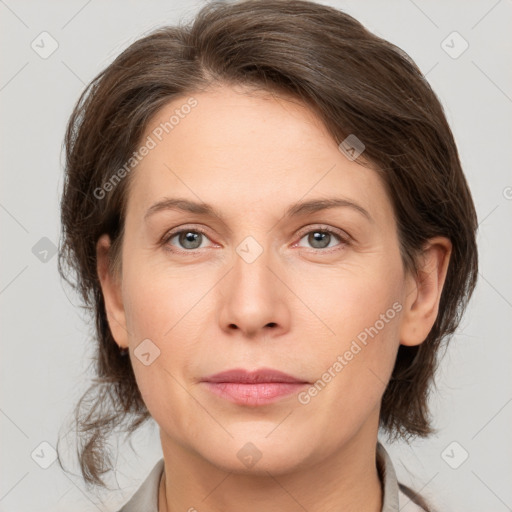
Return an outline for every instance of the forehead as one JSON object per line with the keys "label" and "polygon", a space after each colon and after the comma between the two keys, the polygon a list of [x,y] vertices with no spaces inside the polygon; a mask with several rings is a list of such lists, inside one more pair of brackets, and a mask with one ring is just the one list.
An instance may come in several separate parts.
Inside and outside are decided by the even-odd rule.
{"label": "forehead", "polygon": [[319,118],[307,107],[291,97],[276,96],[267,92],[228,87],[219,87],[210,91],[182,96],[168,103],[149,121],[142,141],[151,139],[153,147],[137,166],[132,177],[130,201],[141,207],[162,196],[183,195],[210,203],[216,203],[215,197],[224,202],[223,209],[238,207],[240,203],[257,206],[280,203],[289,204],[311,195],[317,196],[338,194],[343,197],[356,197],[370,208],[381,203],[384,208],[390,207],[382,182],[375,171],[348,159],[342,152]]}

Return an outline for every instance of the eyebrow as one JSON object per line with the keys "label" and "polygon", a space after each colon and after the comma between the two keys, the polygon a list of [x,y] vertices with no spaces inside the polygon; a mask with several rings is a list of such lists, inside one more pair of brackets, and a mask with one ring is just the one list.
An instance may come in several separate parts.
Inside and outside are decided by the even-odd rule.
{"label": "eyebrow", "polygon": [[[358,204],[348,200],[335,197],[329,198],[315,199],[294,204],[287,209],[284,215],[285,219],[314,213],[320,211],[340,207],[345,207],[350,208],[358,212],[372,222],[375,222],[368,211]],[[209,204],[202,202],[197,202],[182,198],[164,198],[149,207],[144,217],[145,220],[156,213],[161,211],[170,210],[184,211],[201,215],[215,217],[225,223],[225,219],[221,212]]]}

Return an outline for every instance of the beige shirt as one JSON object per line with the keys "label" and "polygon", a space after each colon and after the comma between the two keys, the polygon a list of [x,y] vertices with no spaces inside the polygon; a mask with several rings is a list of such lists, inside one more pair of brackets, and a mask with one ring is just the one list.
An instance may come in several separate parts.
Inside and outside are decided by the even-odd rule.
{"label": "beige shirt", "polygon": [[[377,463],[382,484],[383,484],[383,503],[382,512],[425,512],[425,509],[414,503],[400,488],[392,462],[387,452],[379,442],[377,445]],[[158,512],[158,498],[160,481],[164,467],[164,459],[162,458],[156,464],[145,480],[132,497],[118,512]]]}

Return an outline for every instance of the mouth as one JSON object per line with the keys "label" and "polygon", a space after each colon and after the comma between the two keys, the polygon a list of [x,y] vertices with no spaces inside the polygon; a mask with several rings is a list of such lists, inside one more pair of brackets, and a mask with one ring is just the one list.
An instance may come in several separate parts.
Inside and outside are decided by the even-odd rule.
{"label": "mouth", "polygon": [[263,368],[252,372],[242,369],[235,369],[215,374],[205,378],[201,381],[209,391],[216,395],[239,405],[252,406],[259,406],[273,403],[297,392],[304,387],[310,385],[309,382],[276,370]]}

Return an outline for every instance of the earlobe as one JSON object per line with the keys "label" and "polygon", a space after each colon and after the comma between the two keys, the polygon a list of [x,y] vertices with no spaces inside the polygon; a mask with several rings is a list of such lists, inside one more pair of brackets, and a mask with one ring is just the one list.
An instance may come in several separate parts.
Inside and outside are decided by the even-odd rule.
{"label": "earlobe", "polygon": [[400,344],[410,346],[419,345],[426,339],[433,326],[438,315],[440,300],[448,269],[452,247],[450,240],[444,237],[436,237],[429,240],[425,246],[422,253],[418,259],[416,275],[408,274],[405,304],[400,333]]}
{"label": "earlobe", "polygon": [[104,299],[107,318],[112,335],[120,348],[128,348],[128,339],[126,325],[126,318],[122,298],[120,277],[113,275],[109,264],[110,260],[111,242],[110,237],[104,233],[99,239],[96,245],[97,267],[97,272],[101,287]]}

